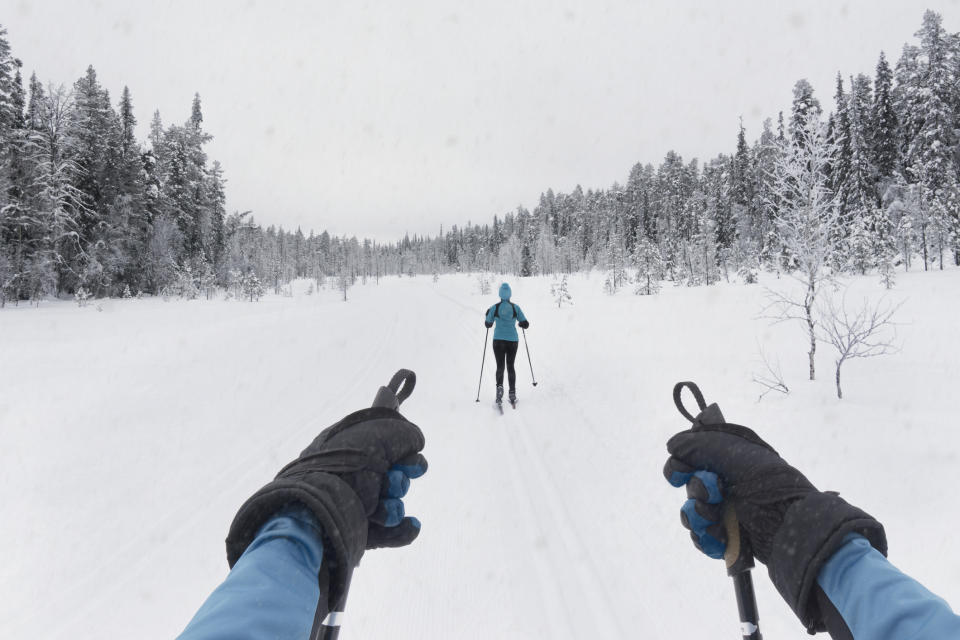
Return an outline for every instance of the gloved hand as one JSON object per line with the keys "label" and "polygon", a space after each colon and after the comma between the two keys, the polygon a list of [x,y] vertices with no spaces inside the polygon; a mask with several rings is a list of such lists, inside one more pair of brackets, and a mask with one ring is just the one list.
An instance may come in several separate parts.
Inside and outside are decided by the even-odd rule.
{"label": "gloved hand", "polygon": [[759,561],[766,564],[772,581],[808,630],[826,630],[812,590],[821,567],[841,545],[845,536],[852,532],[865,536],[877,550],[886,555],[886,539],[882,525],[868,514],[844,501],[835,493],[818,491],[803,474],[783,460],[775,450],[750,429],[725,422],[717,404],[712,404],[694,418],[692,428],[675,435],[666,443],[669,455],[663,474],[674,487],[686,486],[688,498],[681,511],[681,521],[690,531],[695,545],[710,557],[723,558],[727,534],[723,526],[724,508],[734,508],[743,535]]}
{"label": "gloved hand", "polygon": [[519,326],[523,329],[525,329],[529,328],[529,321],[525,320],[519,322]]}
{"label": "gloved hand", "polygon": [[425,443],[422,431],[393,408],[377,406],[350,414],[321,433],[296,459],[281,470],[274,480],[259,490],[241,506],[231,526],[226,542],[229,566],[233,567],[262,525],[285,505],[298,502],[308,507],[316,516],[322,528],[324,554],[322,571],[328,571],[331,608],[345,588],[350,572],[357,564],[366,549],[403,546],[412,542],[419,535],[420,523],[415,518],[405,517],[402,500],[411,479],[423,475],[427,469],[427,461],[420,452]]}
{"label": "gloved hand", "polygon": [[485,321],[484,323],[485,327],[489,329],[490,328],[494,325],[493,324],[492,322],[487,322]]}

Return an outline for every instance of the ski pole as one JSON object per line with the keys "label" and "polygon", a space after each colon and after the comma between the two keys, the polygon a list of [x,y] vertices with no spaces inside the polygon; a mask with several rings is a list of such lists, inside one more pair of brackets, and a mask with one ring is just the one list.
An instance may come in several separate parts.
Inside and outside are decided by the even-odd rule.
{"label": "ski pole", "polygon": [[[759,617],[752,579],[750,571],[754,566],[754,557],[747,540],[743,535],[737,518],[734,506],[728,502],[725,506],[724,515],[724,525],[728,538],[724,556],[728,576],[733,579],[743,640],[763,640],[758,625]],[[702,393],[694,382],[678,382],[673,389],[674,401],[681,414],[693,423],[693,430],[704,427],[703,416],[708,408]],[[680,396],[684,388],[688,388],[694,396],[701,414],[696,418],[687,411]],[[724,420],[718,406],[714,404],[709,408],[716,411],[708,424],[714,424],[718,419],[721,424]]]}
{"label": "ski pole", "polygon": [[753,554],[746,541],[742,536],[734,508],[728,504],[724,514],[725,526],[728,537],[727,546],[724,555],[728,575],[733,579],[743,640],[763,640],[758,625],[759,618],[751,574],[751,570],[754,566]]}
{"label": "ski pole", "polygon": [[528,362],[530,366],[531,373],[532,379],[532,384],[534,387],[537,386],[537,381],[536,381],[532,366],[532,362],[530,358],[530,354],[525,332],[525,329],[522,329],[526,351],[528,356]]}
{"label": "ski pole", "polygon": [[489,328],[486,329],[485,341],[483,351],[483,355],[480,373],[480,379],[478,383],[478,392],[476,402],[479,402],[480,392],[481,387],[482,383],[482,377],[485,361],[485,357],[487,345],[489,334]]}
{"label": "ski pole", "polygon": [[[347,573],[345,585],[338,604],[320,622],[315,615],[313,627],[308,640],[337,640],[339,633],[341,624],[343,620],[346,601],[352,577],[353,570],[351,567]],[[317,614],[320,612],[320,607],[318,602]]]}
{"label": "ski pole", "polygon": [[[321,620],[322,603],[318,602],[309,640],[337,640],[344,615],[345,606],[354,568],[348,565],[342,591],[334,607]],[[416,384],[416,376],[414,372],[406,369],[400,369],[393,376],[387,386],[379,388],[371,407],[384,407],[397,410],[402,402],[410,396]]]}

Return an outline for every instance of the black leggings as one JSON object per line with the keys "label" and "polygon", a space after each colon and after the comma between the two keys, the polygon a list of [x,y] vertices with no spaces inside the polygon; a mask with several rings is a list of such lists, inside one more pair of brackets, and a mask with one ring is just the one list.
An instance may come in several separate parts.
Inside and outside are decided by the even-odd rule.
{"label": "black leggings", "polygon": [[496,382],[497,386],[503,386],[504,370],[504,364],[506,364],[510,390],[515,390],[516,374],[514,366],[515,359],[518,347],[518,341],[512,341],[495,339],[493,342],[493,349],[497,366],[496,375]]}

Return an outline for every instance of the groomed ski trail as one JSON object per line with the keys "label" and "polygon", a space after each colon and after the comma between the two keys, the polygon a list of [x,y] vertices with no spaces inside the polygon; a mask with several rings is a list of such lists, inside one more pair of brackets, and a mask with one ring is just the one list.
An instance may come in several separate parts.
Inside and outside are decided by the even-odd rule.
{"label": "groomed ski trail", "polygon": [[554,628],[551,638],[626,638],[615,611],[611,609],[608,598],[603,595],[605,590],[591,558],[591,551],[578,534],[576,518],[572,517],[563,503],[563,498],[526,430],[528,421],[517,412],[511,414],[499,431],[505,441],[505,449],[510,453],[513,488],[523,497],[527,506],[526,519],[531,532],[535,535],[533,552],[537,558],[538,576],[552,622],[562,620],[563,624]]}

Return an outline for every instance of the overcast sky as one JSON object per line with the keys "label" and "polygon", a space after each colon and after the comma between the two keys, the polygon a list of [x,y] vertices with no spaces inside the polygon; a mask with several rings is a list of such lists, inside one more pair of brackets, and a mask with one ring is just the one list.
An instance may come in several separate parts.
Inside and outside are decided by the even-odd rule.
{"label": "overcast sky", "polygon": [[92,63],[115,103],[124,85],[130,86],[142,139],[155,108],[167,124],[187,120],[194,91],[202,96],[205,128],[216,137],[207,151],[226,168],[228,210],[252,210],[262,223],[393,240],[405,233],[435,234],[441,225],[486,222],[520,204],[533,208],[542,190],[605,187],[625,179],[635,161],[659,163],[669,149],[703,160],[734,149],[739,116],[753,141],[764,119],[789,108],[794,81],[808,77],[825,106],[832,105],[835,74],[873,73],[881,49],[894,65],[904,44],[920,26],[925,6],[941,12],[947,30],[960,31],[960,3],[956,0],[918,2],[754,1],[498,2],[392,2],[262,1],[0,0],[0,23],[7,27],[14,54],[44,82],[71,83]]}

